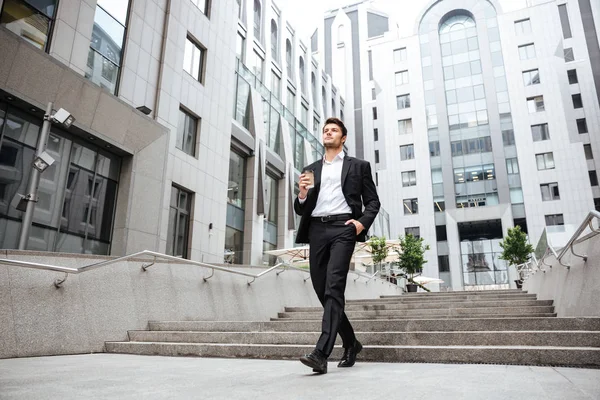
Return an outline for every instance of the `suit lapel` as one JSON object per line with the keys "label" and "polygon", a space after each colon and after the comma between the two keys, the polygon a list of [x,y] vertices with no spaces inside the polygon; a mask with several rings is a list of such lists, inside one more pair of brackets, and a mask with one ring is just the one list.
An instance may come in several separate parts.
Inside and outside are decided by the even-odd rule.
{"label": "suit lapel", "polygon": [[314,171],[315,187],[315,188],[317,192],[320,187],[321,183],[321,179],[323,163],[322,161],[316,163]]}
{"label": "suit lapel", "polygon": [[342,170],[341,183],[342,188],[343,188],[345,180],[346,180],[350,167],[351,162],[352,160],[350,157],[346,156],[345,155],[343,162]]}

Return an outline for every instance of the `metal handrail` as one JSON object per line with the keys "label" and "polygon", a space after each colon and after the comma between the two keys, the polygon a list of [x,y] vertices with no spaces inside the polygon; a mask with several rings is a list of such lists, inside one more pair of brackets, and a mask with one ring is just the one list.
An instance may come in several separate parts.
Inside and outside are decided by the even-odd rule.
{"label": "metal handrail", "polygon": [[[592,209],[566,244],[558,253],[549,245],[543,257],[538,261],[538,270],[540,264],[549,265],[544,262],[544,259],[552,253],[560,264],[570,270],[570,265],[562,263],[562,259],[569,250],[575,256],[581,258],[586,262],[588,257],[586,255],[578,254],[573,250],[574,245],[578,244],[595,236],[600,234],[600,229],[595,229],[592,223],[594,219],[600,219],[600,212]],[[580,237],[588,226],[591,232],[580,238]]]}
{"label": "metal handrail", "polygon": [[[58,288],[65,282],[69,274],[77,274],[131,259],[143,256],[150,256],[153,258],[151,262],[142,264],[141,269],[145,272],[147,269],[155,264],[157,259],[172,261],[213,269],[211,274],[202,278],[204,282],[208,281],[214,274],[215,270],[226,272],[251,278],[246,284],[251,285],[255,280],[277,269],[282,269],[276,273],[278,275],[288,270],[295,270],[309,273],[307,269],[299,268],[282,261],[271,267],[257,274],[254,274],[212,264],[185,259],[148,250],[144,250],[139,252],[108,260],[94,263],[79,267],[68,267],[56,265],[25,261],[0,258],[0,265],[7,265],[42,270],[52,271],[65,273],[65,278],[54,280],[54,285]],[[366,278],[369,278],[355,271],[348,271]],[[309,276],[303,280],[306,282],[311,277]],[[371,279],[368,279],[366,283]]]}

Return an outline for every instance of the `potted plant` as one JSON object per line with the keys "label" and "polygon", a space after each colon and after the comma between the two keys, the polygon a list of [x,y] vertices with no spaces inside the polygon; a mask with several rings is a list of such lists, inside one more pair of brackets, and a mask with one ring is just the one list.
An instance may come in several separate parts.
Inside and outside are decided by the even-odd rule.
{"label": "potted plant", "polygon": [[424,258],[424,252],[430,249],[429,245],[423,245],[424,239],[419,237],[416,237],[411,234],[407,234],[405,237],[400,236],[399,250],[396,250],[399,257],[397,264],[399,268],[403,270],[406,274],[408,282],[407,287],[407,292],[416,292],[418,287],[421,286],[413,280],[415,276],[421,273],[424,265],[427,262]]}
{"label": "potted plant", "polygon": [[[499,245],[504,250],[499,258],[508,262],[509,266],[512,265],[517,266],[527,262],[531,258],[531,254],[534,250],[533,246],[527,242],[527,235],[522,231],[520,226],[508,229],[507,235]],[[517,288],[522,288],[523,281],[523,277],[519,272],[519,279],[515,280]]]}

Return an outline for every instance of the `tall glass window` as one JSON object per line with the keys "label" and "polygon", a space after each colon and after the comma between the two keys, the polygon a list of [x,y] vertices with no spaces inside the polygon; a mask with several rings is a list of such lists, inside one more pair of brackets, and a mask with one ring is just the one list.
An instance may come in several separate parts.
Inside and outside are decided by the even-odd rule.
{"label": "tall glass window", "polygon": [[0,16],[0,24],[6,28],[41,50],[48,51],[51,33],[53,27],[56,9],[57,0],[35,1],[11,0],[5,0],[2,9],[2,13]]}
{"label": "tall glass window", "polygon": [[289,79],[293,81],[293,74],[292,51],[292,47],[291,43],[289,39],[287,39],[286,42],[286,58],[287,74]]}
{"label": "tall glass window", "polygon": [[304,95],[306,92],[305,73],[305,65],[303,57],[299,57],[299,71],[300,83],[301,91]]}
{"label": "tall glass window", "polygon": [[230,154],[227,199],[228,199],[226,225],[225,250],[225,261],[230,263],[239,264],[243,262],[243,237],[245,214],[245,204],[244,200],[245,194],[245,179],[246,159],[232,150]]}
{"label": "tall glass window", "polygon": [[[265,197],[267,200],[267,215],[264,221],[263,244],[263,251],[272,250],[277,249],[277,233],[278,211],[278,193],[279,183],[277,179],[267,174],[265,181]],[[262,261],[267,264],[272,265],[276,262],[276,257],[272,256],[265,256]]]}
{"label": "tall glass window", "polygon": [[272,19],[271,22],[271,52],[273,60],[279,62],[279,52],[278,31],[278,27],[276,21]]}
{"label": "tall glass window", "polygon": [[[42,251],[99,254],[109,254],[110,250],[121,161],[118,157],[82,142],[53,127],[49,136],[46,150],[56,162],[42,173],[28,245],[28,249]],[[0,248],[17,248],[23,214],[11,205],[19,198],[19,193],[26,193],[27,186],[42,121],[11,108],[4,112],[6,106],[0,103]]]}
{"label": "tall glass window", "polygon": [[197,140],[198,128],[200,120],[182,109],[180,109],[180,116],[176,143],[176,147],[191,156],[195,156],[195,152]]}
{"label": "tall glass window", "polygon": [[98,0],[96,8],[87,65],[87,69],[85,73],[86,78],[115,94],[117,93],[118,82],[122,61],[122,56],[128,16],[129,6],[129,1],[118,2],[109,0]]}
{"label": "tall glass window", "polygon": [[171,192],[169,220],[167,242],[166,254],[184,258],[189,258],[188,252],[189,242],[191,207],[193,194],[173,185]]}
{"label": "tall glass window", "polygon": [[254,0],[254,35],[256,39],[260,42],[262,41],[262,9],[261,2],[258,0]]}

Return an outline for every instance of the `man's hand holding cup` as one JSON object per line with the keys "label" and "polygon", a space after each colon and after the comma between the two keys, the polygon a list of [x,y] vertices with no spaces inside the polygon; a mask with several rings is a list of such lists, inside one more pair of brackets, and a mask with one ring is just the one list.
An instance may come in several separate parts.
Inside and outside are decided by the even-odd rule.
{"label": "man's hand holding cup", "polygon": [[306,199],[308,192],[308,190],[314,187],[314,171],[310,170],[305,170],[299,177],[299,190],[300,188],[299,197],[301,199]]}

